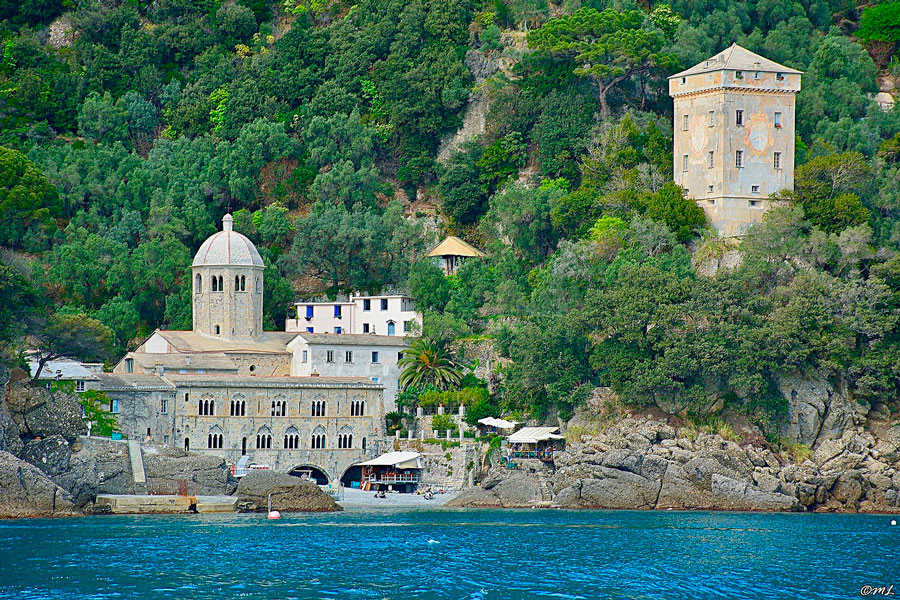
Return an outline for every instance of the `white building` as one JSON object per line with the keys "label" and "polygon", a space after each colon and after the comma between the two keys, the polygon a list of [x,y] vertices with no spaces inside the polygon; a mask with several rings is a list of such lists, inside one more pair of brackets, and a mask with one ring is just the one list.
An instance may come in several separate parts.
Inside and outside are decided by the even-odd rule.
{"label": "white building", "polygon": [[[74,383],[76,393],[100,387],[97,374],[103,372],[103,363],[85,363],[69,358],[61,358],[48,361],[42,369],[39,379],[49,390],[53,382],[65,382]],[[28,360],[31,378],[36,373],[38,366],[38,360]]]}
{"label": "white building", "polygon": [[402,295],[351,295],[349,301],[323,302],[295,302],[296,318],[286,320],[285,332],[295,332],[341,334],[367,334],[383,336],[397,336],[414,335],[421,332],[422,314],[415,311],[413,299]]}
{"label": "white building", "polygon": [[299,333],[286,347],[292,353],[291,376],[366,377],[383,386],[385,412],[396,411],[396,396],[400,389],[399,377],[402,370],[398,365],[403,350],[409,347],[409,340],[401,336],[384,336],[376,335]]}

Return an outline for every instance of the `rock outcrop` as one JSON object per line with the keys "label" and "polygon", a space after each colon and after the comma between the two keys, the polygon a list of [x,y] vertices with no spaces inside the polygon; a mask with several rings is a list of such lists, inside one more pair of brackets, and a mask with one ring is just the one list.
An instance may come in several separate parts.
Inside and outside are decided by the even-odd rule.
{"label": "rock outcrop", "polygon": [[271,493],[273,509],[283,512],[336,512],[344,509],[314,483],[290,475],[261,470],[255,470],[242,477],[238,485],[236,494],[238,498],[237,506],[240,511],[266,511],[268,506],[268,497]]}
{"label": "rock outcrop", "polygon": [[59,391],[52,393],[44,388],[20,383],[13,383],[8,386],[5,398],[5,403],[11,417],[18,427],[20,437],[27,439],[60,435],[71,444],[78,436],[86,433],[86,427],[82,417],[82,408],[78,396]]}
{"label": "rock outcrop", "polygon": [[677,432],[664,420],[626,418],[596,435],[585,435],[557,455],[553,465],[520,460],[516,470],[497,465],[484,476],[481,486],[457,496],[448,506],[509,507],[552,506],[570,508],[691,509],[771,511],[873,511],[900,512],[900,422],[889,428],[890,435],[877,441],[869,432],[849,428],[837,439],[823,439],[810,458],[797,465],[768,448],[729,441],[717,435],[701,434],[687,438],[686,431]]}
{"label": "rock outcrop", "polygon": [[17,458],[8,452],[0,451],[0,518],[63,516],[77,516],[82,514],[73,503],[71,495],[51,481],[40,469]]}
{"label": "rock outcrop", "polygon": [[189,493],[193,495],[230,495],[234,493],[238,482],[232,475],[223,458],[186,452],[177,448],[144,444],[143,449],[144,465],[146,476],[151,487],[160,486],[165,490],[167,486],[175,492],[179,481],[187,481]]}

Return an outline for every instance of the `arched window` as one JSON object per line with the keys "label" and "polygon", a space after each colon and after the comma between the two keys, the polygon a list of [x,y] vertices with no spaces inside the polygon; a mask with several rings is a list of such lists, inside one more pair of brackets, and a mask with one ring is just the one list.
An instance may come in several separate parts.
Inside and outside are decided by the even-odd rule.
{"label": "arched window", "polygon": [[345,426],[339,431],[338,436],[338,449],[345,449],[352,448],[352,428]]}
{"label": "arched window", "polygon": [[242,275],[240,278],[240,291],[245,291],[245,276]]}
{"label": "arched window", "polygon": [[394,336],[395,334],[395,324],[393,321],[389,321],[387,325],[387,331],[388,336]]}
{"label": "arched window", "polygon": [[202,291],[202,278],[200,274],[198,273],[195,277],[195,293],[201,293]]}
{"label": "arched window", "polygon": [[235,275],[234,289],[235,291],[239,291],[240,290],[239,281],[239,276]]}
{"label": "arched window", "polygon": [[257,449],[272,449],[272,435],[271,431],[266,427],[262,427],[257,434]]}
{"label": "arched window", "polygon": [[223,278],[220,274],[220,276],[218,276],[218,285],[219,291],[224,291],[224,287]]}
{"label": "arched window", "polygon": [[284,438],[284,449],[299,449],[299,431],[295,427],[291,426],[286,431]]}
{"label": "arched window", "polygon": [[312,403],[311,412],[311,416],[325,416],[325,400],[314,400]]}
{"label": "arched window", "polygon": [[217,278],[213,275],[211,282],[211,291],[215,292],[218,291],[218,287]]}
{"label": "arched window", "polygon": [[262,286],[260,277],[257,276],[256,280],[255,289],[256,293],[262,293]]}
{"label": "arched window", "polygon": [[365,412],[365,402],[362,400],[355,400],[351,402],[351,416],[364,416]]}
{"label": "arched window", "polygon": [[366,450],[367,443],[365,438],[366,437],[362,438],[362,450]]}
{"label": "arched window", "polygon": [[246,406],[246,401],[242,400],[240,403],[240,416],[245,416]]}
{"label": "arched window", "polygon": [[317,426],[312,434],[311,443],[311,448],[316,449],[320,449],[325,448],[325,429],[321,426]]}
{"label": "arched window", "polygon": [[189,438],[186,437],[184,441],[184,450],[187,451],[185,452],[190,451],[190,442]]}
{"label": "arched window", "polygon": [[216,335],[220,335],[220,326],[216,324],[214,330]]}

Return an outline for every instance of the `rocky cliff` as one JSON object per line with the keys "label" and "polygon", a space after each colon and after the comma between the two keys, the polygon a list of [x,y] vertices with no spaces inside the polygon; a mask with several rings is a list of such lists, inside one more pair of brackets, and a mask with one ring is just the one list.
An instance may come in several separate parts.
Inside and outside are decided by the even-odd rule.
{"label": "rocky cliff", "polygon": [[268,498],[271,494],[273,509],[283,512],[336,512],[344,509],[314,483],[290,475],[261,470],[255,470],[242,477],[235,493],[238,497],[237,506],[240,511],[266,511],[268,507]]}
{"label": "rocky cliff", "polygon": [[841,437],[817,439],[815,450],[798,464],[760,442],[740,444],[721,437],[673,427],[667,419],[625,418],[609,426],[606,430],[569,443],[552,464],[533,460],[518,461],[517,470],[496,464],[485,475],[481,486],[460,495],[448,505],[508,507],[548,506],[574,508],[772,510],[777,511],[871,511],[900,512],[900,424],[881,420],[881,435],[877,440],[871,431],[850,425],[834,430]]}

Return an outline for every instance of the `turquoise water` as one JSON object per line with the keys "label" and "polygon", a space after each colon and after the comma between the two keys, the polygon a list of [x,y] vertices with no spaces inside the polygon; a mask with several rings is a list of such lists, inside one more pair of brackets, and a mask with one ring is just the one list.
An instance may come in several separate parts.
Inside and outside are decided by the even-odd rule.
{"label": "turquoise water", "polygon": [[277,522],[267,522],[264,515],[116,516],[0,522],[0,598],[50,599],[387,598],[455,598],[485,600],[500,598],[745,598],[749,599],[802,598],[838,599],[859,598],[862,586],[900,585],[900,526],[890,527],[890,516],[864,515],[528,510],[373,509],[351,508],[347,512],[321,515],[289,515]]}

